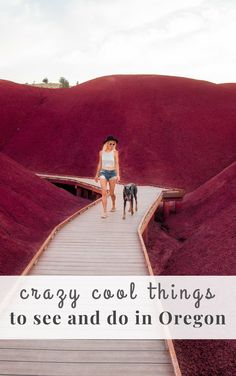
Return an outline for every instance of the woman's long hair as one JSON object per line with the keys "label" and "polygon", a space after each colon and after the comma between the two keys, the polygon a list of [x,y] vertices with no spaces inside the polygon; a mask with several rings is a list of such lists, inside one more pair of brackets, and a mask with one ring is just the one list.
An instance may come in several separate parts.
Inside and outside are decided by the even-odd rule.
{"label": "woman's long hair", "polygon": [[[111,141],[107,141],[103,146],[102,151],[106,151],[108,147],[108,143]],[[113,150],[116,150],[116,141],[115,144],[113,148]]]}

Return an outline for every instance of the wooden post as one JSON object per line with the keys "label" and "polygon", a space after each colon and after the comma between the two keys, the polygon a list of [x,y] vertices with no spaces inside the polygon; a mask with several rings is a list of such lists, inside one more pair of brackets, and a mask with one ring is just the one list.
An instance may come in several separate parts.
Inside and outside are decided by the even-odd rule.
{"label": "wooden post", "polygon": [[170,212],[173,213],[177,212],[176,211],[175,203],[176,201],[175,200],[171,200],[169,203],[170,208]]}
{"label": "wooden post", "polygon": [[88,190],[87,189],[83,189],[83,196],[84,198],[88,198]]}
{"label": "wooden post", "polygon": [[76,190],[76,196],[81,197],[81,188],[79,186],[75,186],[77,187]]}
{"label": "wooden post", "polygon": [[170,210],[168,201],[165,201],[164,199],[163,206],[163,211],[164,219],[165,219],[169,216],[169,212]]}
{"label": "wooden post", "polygon": [[176,210],[176,212],[179,212],[182,207],[182,199],[178,199],[180,200],[176,200],[176,206],[175,204]]}

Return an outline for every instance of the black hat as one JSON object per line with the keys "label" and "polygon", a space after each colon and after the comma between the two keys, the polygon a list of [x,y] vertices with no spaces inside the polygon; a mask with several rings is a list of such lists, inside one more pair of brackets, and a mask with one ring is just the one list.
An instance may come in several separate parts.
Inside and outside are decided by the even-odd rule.
{"label": "black hat", "polygon": [[104,144],[109,141],[116,141],[116,143],[118,143],[118,139],[117,139],[114,137],[110,135],[111,136],[109,136],[103,141],[103,145]]}

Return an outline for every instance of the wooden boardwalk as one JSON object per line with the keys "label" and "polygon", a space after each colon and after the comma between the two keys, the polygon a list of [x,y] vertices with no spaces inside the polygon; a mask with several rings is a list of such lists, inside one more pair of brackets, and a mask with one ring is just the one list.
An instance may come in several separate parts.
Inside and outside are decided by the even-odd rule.
{"label": "wooden boardwalk", "polygon": [[[122,194],[123,186],[117,183],[115,192],[117,199],[117,212],[108,212],[108,218],[100,219],[101,206],[100,202],[76,217],[58,232],[29,274],[34,275],[149,275],[148,270],[137,230],[141,220],[149,207],[161,193],[161,189],[148,186],[138,186],[138,210],[132,217],[127,209],[126,221],[122,219],[123,201]],[[0,342],[0,375],[62,376],[142,376],[173,376],[174,372],[169,353],[164,340],[26,340],[5,340]],[[81,182],[99,186],[94,180],[79,178]],[[111,206],[111,198],[108,197],[108,211]]]}

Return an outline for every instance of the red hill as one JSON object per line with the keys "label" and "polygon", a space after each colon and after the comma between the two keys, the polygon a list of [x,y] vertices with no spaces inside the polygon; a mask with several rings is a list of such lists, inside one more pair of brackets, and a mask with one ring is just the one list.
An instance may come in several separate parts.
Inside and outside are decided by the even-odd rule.
{"label": "red hill", "polygon": [[0,193],[1,201],[0,214],[1,218],[0,237],[1,241],[0,262],[0,275],[9,275],[20,274],[25,268],[55,226],[87,204],[88,200],[81,198],[76,198],[69,193],[36,176],[0,152],[0,162],[1,176]]}
{"label": "red hill", "polygon": [[30,169],[39,172],[63,173],[84,176],[94,176],[96,168],[98,151],[105,136],[112,133],[119,138],[121,177],[123,181],[134,180],[138,183],[180,187],[190,191],[202,184],[234,161],[236,154],[236,85],[218,85],[208,82],[176,77],[149,75],[123,75],[102,77],[68,89],[46,89],[16,84],[5,81],[0,81],[0,110],[2,142],[1,140],[2,151]]}
{"label": "red hill", "polygon": [[[149,245],[151,261],[156,274],[171,275],[236,275],[235,252],[236,194],[236,161],[227,168],[194,191],[185,195],[181,212],[171,216],[162,224],[163,231],[157,223],[153,222]],[[235,356],[236,341],[198,341],[175,341],[175,345],[179,362],[184,375],[199,376],[218,375],[230,376],[234,374],[236,369]]]}
{"label": "red hill", "polygon": [[[182,207],[180,212],[174,215],[170,215],[166,221],[162,224],[163,232],[155,223],[153,227],[153,234],[150,240],[149,247],[152,249],[151,254],[156,273],[162,272],[167,275],[236,275],[235,252],[236,252],[235,243],[236,203],[236,161],[227,168],[194,191],[185,195]],[[155,237],[158,230],[158,238]]]}

